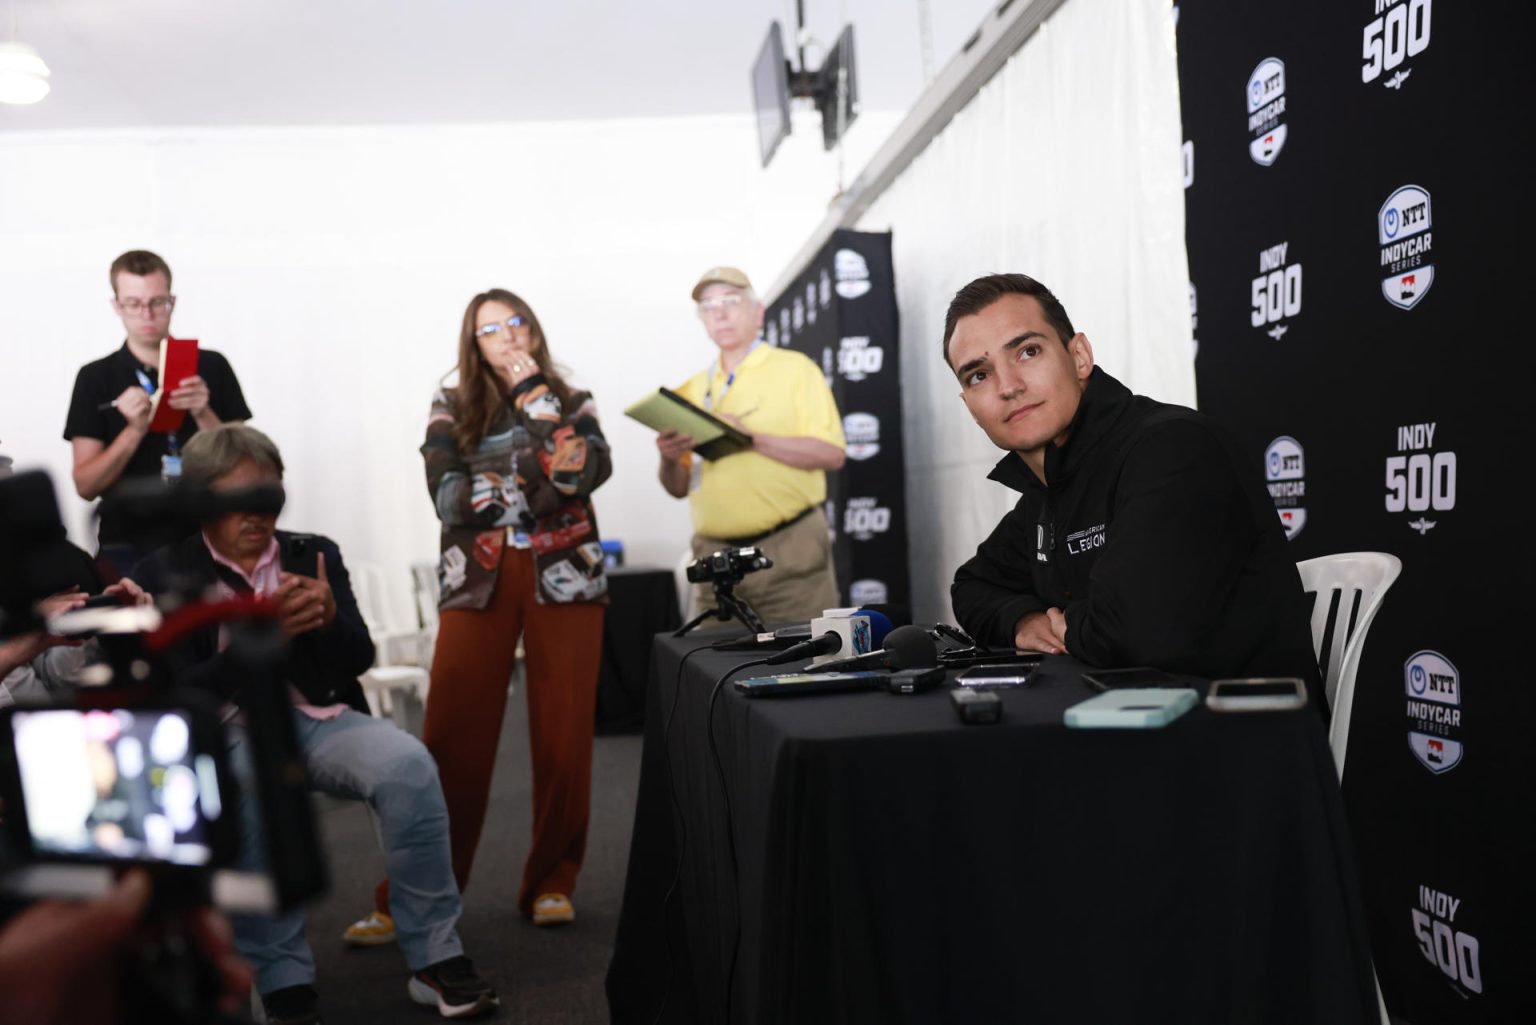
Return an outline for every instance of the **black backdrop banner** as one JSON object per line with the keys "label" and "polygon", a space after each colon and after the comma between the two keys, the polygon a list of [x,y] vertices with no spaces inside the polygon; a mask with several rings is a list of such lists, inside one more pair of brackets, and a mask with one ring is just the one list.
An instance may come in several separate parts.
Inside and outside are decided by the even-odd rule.
{"label": "black backdrop banner", "polygon": [[888,604],[910,608],[898,328],[890,234],[837,230],[783,294],[769,301],[763,332],[767,343],[803,352],[821,366],[836,399],[847,441],[847,460],[842,471],[828,475],[828,518],[834,530],[833,550],[842,600],[851,605]]}
{"label": "black backdrop banner", "polygon": [[1417,1023],[1536,1021],[1532,964],[1533,887],[1536,690],[1525,657],[1532,548],[1525,518],[1521,390],[1530,376],[1524,299],[1530,288],[1519,246],[1532,235],[1524,127],[1532,34],[1530,4],[1475,5],[1441,0],[1186,0],[1176,6],[1185,149],[1187,232],[1200,406],[1230,424],[1263,469],[1298,560],[1360,549],[1394,553],[1404,566],[1372,627],[1358,677],[1344,789],[1360,862],[1377,969],[1389,1011]]}

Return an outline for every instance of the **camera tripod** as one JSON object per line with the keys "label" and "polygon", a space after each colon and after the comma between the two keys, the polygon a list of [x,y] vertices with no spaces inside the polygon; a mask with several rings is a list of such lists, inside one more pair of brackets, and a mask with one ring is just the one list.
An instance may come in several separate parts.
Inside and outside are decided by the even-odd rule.
{"label": "camera tripod", "polygon": [[735,618],[754,633],[767,632],[763,622],[747,600],[734,595],[733,589],[735,581],[716,579],[713,586],[716,599],[715,607],[701,612],[673,633],[673,637],[681,637],[708,619],[713,618],[723,622]]}

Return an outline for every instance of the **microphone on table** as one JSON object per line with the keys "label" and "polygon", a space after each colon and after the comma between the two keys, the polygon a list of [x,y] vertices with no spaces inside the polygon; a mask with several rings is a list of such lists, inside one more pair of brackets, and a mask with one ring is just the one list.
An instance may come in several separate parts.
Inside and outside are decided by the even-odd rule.
{"label": "microphone on table", "polygon": [[893,628],[886,637],[882,648],[851,657],[827,661],[807,667],[804,671],[808,673],[825,672],[840,672],[875,669],[929,668],[938,665],[937,647],[927,632],[918,626],[904,626]]}
{"label": "microphone on table", "polygon": [[[813,631],[809,621],[783,626],[768,632],[739,635],[713,645],[718,650],[752,650],[764,648],[788,649],[798,642],[811,640]],[[870,628],[870,644],[878,648],[893,627],[892,620],[879,610],[868,608],[859,608],[850,615],[868,617]],[[840,648],[824,649],[799,648],[797,654],[785,656],[781,661],[792,661],[798,658],[835,653]]]}
{"label": "microphone on table", "polygon": [[797,643],[764,660],[763,665],[778,665],[820,655],[833,654],[842,649],[843,643],[842,636],[836,632],[828,631],[818,637]]}

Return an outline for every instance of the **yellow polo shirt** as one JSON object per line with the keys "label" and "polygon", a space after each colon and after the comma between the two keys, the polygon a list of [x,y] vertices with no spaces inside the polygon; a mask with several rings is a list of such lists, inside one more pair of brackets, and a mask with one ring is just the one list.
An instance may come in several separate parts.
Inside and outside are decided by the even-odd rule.
{"label": "yellow polo shirt", "polygon": [[[841,419],[821,369],[810,358],[796,351],[759,343],[740,364],[729,387],[717,356],[708,370],[701,371],[674,390],[697,406],[706,407],[706,393],[713,392],[713,413],[737,415],[749,433],[812,437],[845,448]],[[710,538],[745,537],[765,531],[826,500],[825,471],[794,468],[749,450],[716,460],[693,459],[702,464],[697,487],[690,492],[690,506],[695,533]]]}

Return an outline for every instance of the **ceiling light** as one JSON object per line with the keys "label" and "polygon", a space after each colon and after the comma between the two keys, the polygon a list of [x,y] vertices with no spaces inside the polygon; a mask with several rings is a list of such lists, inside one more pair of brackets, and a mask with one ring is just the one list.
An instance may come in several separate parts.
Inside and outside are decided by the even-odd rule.
{"label": "ceiling light", "polygon": [[43,99],[50,90],[50,71],[35,49],[23,42],[0,42],[0,102],[12,104],[31,104]]}

